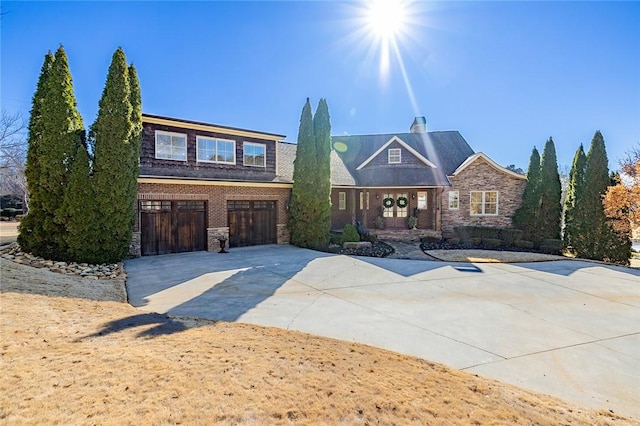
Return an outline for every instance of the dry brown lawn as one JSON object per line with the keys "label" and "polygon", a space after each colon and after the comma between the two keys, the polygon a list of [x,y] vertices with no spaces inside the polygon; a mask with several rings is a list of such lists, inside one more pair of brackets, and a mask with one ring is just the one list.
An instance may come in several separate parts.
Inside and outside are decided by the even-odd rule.
{"label": "dry brown lawn", "polygon": [[0,424],[381,424],[516,424],[601,425],[638,424],[604,411],[596,411],[419,359],[367,346],[277,329],[242,324],[171,318],[161,315],[143,313],[124,303],[77,298],[79,285],[66,287],[76,289],[75,298],[60,294],[60,282],[51,285],[50,295],[39,285],[40,294],[27,294],[32,280],[40,282],[53,273],[24,267],[2,260],[2,292],[0,296],[1,373],[0,378]]}

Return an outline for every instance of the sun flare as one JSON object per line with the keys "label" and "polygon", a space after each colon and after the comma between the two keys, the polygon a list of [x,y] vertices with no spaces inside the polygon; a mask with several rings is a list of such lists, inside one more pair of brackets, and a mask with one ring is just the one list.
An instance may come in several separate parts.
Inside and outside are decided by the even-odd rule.
{"label": "sun flare", "polygon": [[366,15],[366,20],[370,31],[376,36],[385,39],[394,38],[402,32],[407,22],[406,2],[399,0],[374,0],[369,3]]}

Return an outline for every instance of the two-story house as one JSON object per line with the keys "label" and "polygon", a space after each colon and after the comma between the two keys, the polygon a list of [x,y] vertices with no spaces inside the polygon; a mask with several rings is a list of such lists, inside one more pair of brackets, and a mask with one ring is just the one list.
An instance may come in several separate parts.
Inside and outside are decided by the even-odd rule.
{"label": "two-story house", "polygon": [[[220,237],[228,239],[230,247],[275,243],[288,243],[287,219],[288,205],[292,184],[296,145],[282,141],[285,136],[186,120],[144,114],[136,222],[132,246],[132,255],[146,255],[201,250],[218,250]],[[454,227],[459,225],[510,226],[512,216],[521,202],[526,177],[498,165],[485,154],[474,152],[458,131],[427,132],[425,117],[416,117],[408,133],[340,136],[332,138],[331,169],[332,228],[338,230],[348,223],[361,222],[371,230],[383,220],[387,230],[407,229],[409,216],[417,217],[417,230],[447,237],[452,235]]]}
{"label": "two-story house", "polygon": [[284,136],[275,134],[153,115],[143,114],[143,127],[138,185],[137,217],[132,244],[132,255],[147,255],[202,250],[215,250],[219,247],[218,238],[223,237],[229,239],[229,246],[235,246],[289,242],[286,224],[287,214],[286,210],[292,185],[290,181],[280,181],[277,169],[278,146]]}

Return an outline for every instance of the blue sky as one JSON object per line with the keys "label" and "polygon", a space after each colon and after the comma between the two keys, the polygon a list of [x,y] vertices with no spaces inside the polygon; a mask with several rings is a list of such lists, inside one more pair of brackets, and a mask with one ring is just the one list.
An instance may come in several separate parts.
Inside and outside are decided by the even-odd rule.
{"label": "blue sky", "polygon": [[415,2],[408,5],[409,18],[403,26],[403,36],[397,35],[398,56],[392,49],[387,73],[380,72],[380,45],[366,29],[365,2],[203,2],[140,1],[136,2],[1,2],[1,100],[3,109],[28,113],[44,55],[62,44],[68,54],[78,106],[87,127],[94,121],[111,56],[118,46],[124,47],[128,60],[136,65],[141,83],[144,112],[288,135],[286,140],[296,141],[300,112],[307,96],[315,107],[322,96],[329,102],[333,135],[407,132],[415,115],[426,115],[429,130],[459,130],[474,150],[484,152],[503,165],[514,163],[525,170],[533,145],[541,149],[549,136],[554,137],[560,167],[568,167],[580,142],[587,149],[594,132],[599,129],[605,137],[611,168],[617,168],[617,161],[640,140],[640,2]]}

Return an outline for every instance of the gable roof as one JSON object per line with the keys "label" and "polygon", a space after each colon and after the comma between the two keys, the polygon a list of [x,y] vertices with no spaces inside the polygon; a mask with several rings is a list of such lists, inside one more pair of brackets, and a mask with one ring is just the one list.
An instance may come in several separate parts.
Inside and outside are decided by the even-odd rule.
{"label": "gable roof", "polygon": [[[447,176],[452,175],[457,168],[474,152],[458,131],[437,131],[435,132],[338,136],[332,136],[332,144],[336,153],[355,180],[357,185],[369,186],[450,186]],[[398,142],[421,161],[425,165],[380,165],[371,161],[393,142]]]}
{"label": "gable roof", "polygon": [[526,176],[513,171],[503,167],[498,164],[485,154],[480,152],[474,154],[465,160],[452,174],[452,176],[457,175],[479,159],[485,160],[490,166],[499,171],[513,177],[526,180]]}
{"label": "gable roof", "polygon": [[415,156],[427,166],[437,168],[437,166],[431,162],[410,146],[397,136],[393,136],[392,138],[383,145],[367,159],[355,169],[360,170],[363,168],[376,157],[386,148],[393,143],[396,142],[402,146]]}

